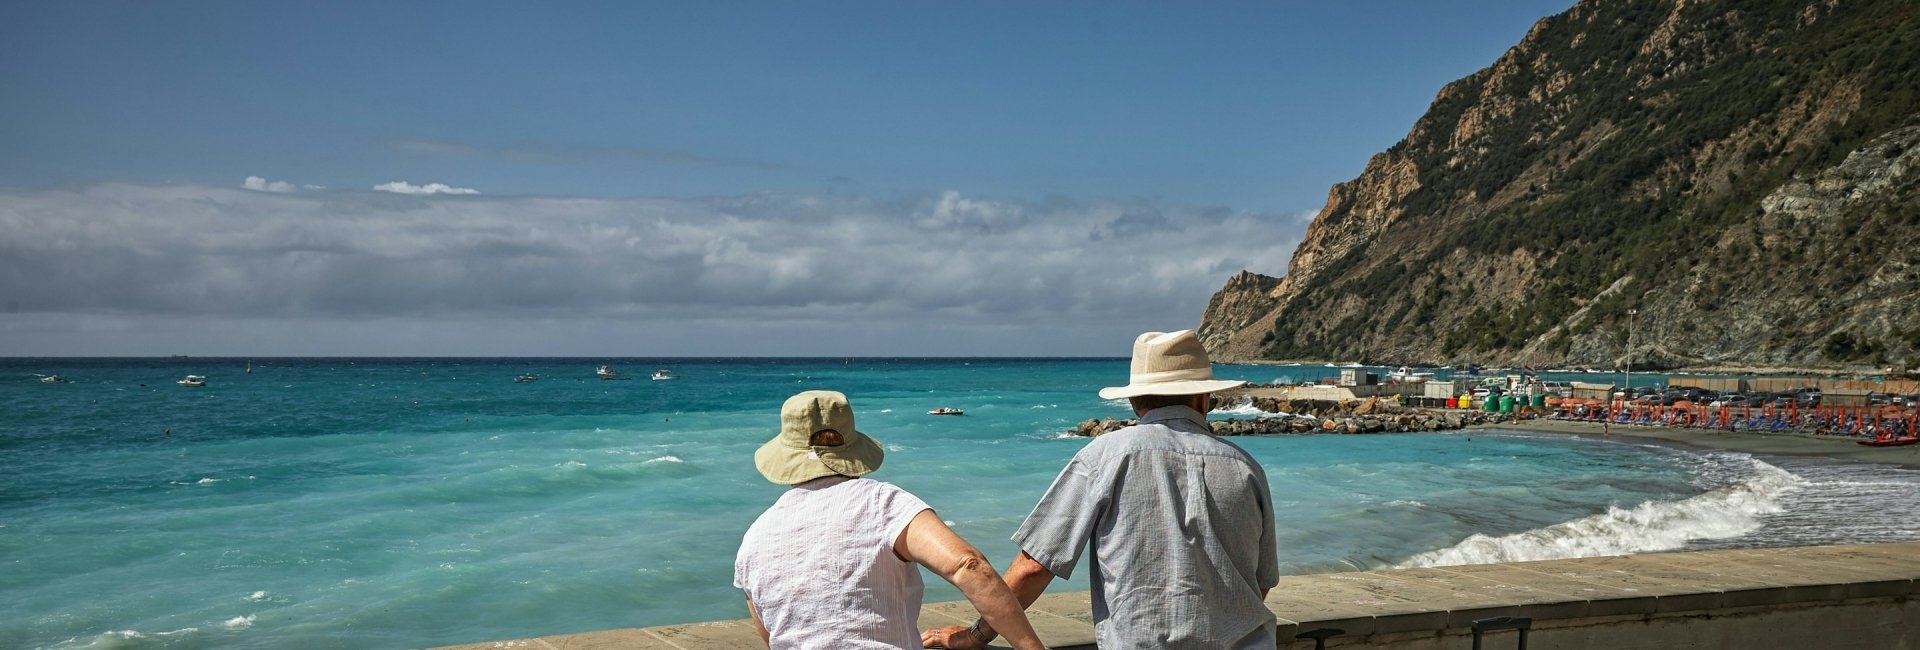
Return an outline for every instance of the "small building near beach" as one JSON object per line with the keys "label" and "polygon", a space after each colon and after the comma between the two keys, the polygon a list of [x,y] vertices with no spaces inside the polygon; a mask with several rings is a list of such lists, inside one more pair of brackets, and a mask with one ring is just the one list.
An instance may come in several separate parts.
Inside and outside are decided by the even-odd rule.
{"label": "small building near beach", "polygon": [[1826,406],[1857,407],[1869,406],[1872,391],[1854,388],[1832,388],[1824,391],[1821,396],[1821,405]]}
{"label": "small building near beach", "polygon": [[1571,382],[1572,397],[1578,399],[1586,399],[1606,401],[1612,399],[1615,388],[1615,384],[1607,383]]}

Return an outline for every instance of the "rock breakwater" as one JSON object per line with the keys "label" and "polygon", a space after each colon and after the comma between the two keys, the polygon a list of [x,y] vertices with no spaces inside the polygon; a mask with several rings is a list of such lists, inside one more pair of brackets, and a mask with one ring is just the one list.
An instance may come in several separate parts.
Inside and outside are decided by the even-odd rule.
{"label": "rock breakwater", "polygon": [[[1420,409],[1404,407],[1394,401],[1375,398],[1346,401],[1314,400],[1295,400],[1267,397],[1214,399],[1213,409],[1257,409],[1261,414],[1251,418],[1215,420],[1209,423],[1215,434],[1225,436],[1328,433],[1354,434],[1452,430],[1475,425],[1507,422],[1516,418],[1511,414],[1466,410]],[[1135,419],[1095,418],[1080,422],[1069,431],[1073,436],[1093,437],[1135,424]]]}

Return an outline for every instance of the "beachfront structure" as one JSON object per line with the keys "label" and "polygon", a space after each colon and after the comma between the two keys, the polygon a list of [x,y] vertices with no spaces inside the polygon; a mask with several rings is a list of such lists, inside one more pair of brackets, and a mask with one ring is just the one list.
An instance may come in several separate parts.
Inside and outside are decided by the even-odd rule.
{"label": "beachfront structure", "polygon": [[1608,383],[1571,382],[1572,388],[1572,398],[1579,399],[1601,400],[1603,401],[1612,399],[1615,388],[1615,384]]}

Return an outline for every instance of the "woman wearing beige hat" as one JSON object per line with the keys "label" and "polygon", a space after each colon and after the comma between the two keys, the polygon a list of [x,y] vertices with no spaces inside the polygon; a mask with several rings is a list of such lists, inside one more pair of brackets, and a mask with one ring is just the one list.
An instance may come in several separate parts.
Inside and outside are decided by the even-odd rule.
{"label": "woman wearing beige hat", "polygon": [[811,390],[789,398],[782,407],[780,433],[755,452],[756,467],[769,481],[791,487],[747,530],[736,558],[734,585],[746,592],[749,610],[770,648],[921,648],[918,618],[924,590],[917,565],[924,566],[959,588],[984,618],[1016,648],[1043,648],[1017,600],[981,553],[947,527],[926,503],[894,485],[861,477],[880,467],[885,452],[874,439],[855,429],[853,412],[843,393]]}

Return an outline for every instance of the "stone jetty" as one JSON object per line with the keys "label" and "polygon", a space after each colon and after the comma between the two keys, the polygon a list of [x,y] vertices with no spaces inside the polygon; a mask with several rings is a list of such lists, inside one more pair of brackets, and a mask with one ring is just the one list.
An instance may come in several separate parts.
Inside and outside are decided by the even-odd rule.
{"label": "stone jetty", "polygon": [[[1213,420],[1209,423],[1217,436],[1329,433],[1352,434],[1452,430],[1470,426],[1506,422],[1514,419],[1513,415],[1472,410],[1419,409],[1402,406],[1396,400],[1373,397],[1351,401],[1301,400],[1263,396],[1230,395],[1213,398],[1211,409],[1252,407],[1264,414],[1246,419]],[[1092,437],[1135,424],[1134,419],[1102,418],[1082,421],[1068,432],[1074,435]]]}

